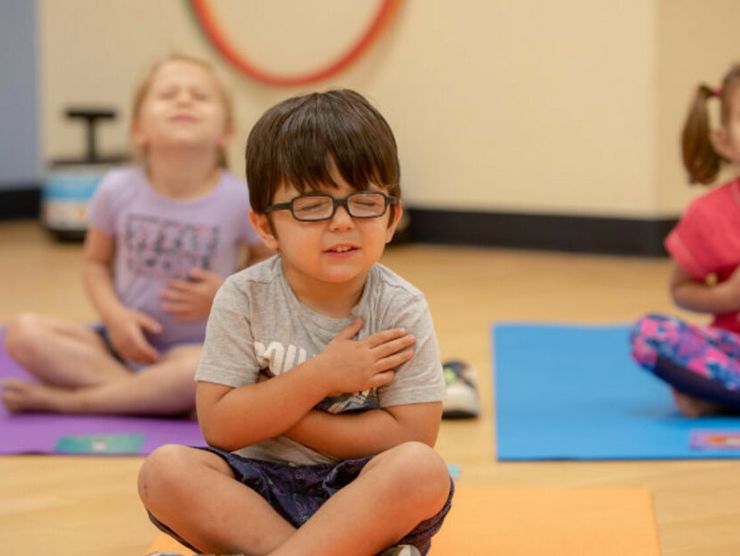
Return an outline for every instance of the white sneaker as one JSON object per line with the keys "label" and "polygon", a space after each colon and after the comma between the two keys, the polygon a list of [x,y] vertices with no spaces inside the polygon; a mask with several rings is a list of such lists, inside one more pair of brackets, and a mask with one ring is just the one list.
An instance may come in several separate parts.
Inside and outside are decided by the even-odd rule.
{"label": "white sneaker", "polygon": [[462,360],[449,360],[442,363],[446,385],[446,396],[443,402],[443,418],[451,419],[470,418],[477,418],[480,412],[480,405],[477,384],[477,373],[475,369]]}

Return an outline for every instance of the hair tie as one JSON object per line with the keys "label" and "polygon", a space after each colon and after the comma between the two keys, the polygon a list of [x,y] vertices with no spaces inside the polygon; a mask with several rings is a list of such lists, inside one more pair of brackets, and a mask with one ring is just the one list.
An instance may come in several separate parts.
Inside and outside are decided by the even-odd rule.
{"label": "hair tie", "polygon": [[714,96],[721,98],[722,94],[722,90],[721,87],[716,87],[718,88],[713,89],[712,93],[713,91]]}

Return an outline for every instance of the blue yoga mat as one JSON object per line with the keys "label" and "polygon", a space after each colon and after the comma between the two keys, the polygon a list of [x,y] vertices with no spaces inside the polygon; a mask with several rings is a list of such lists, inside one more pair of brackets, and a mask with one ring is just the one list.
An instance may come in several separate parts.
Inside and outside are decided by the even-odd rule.
{"label": "blue yoga mat", "polygon": [[[638,366],[630,357],[627,326],[594,326],[507,323],[493,325],[492,332],[494,351],[497,458],[504,461],[541,460],[598,460],[740,458],[740,417],[707,417],[696,419],[684,418],[673,405],[669,386]],[[696,439],[701,437],[720,438],[729,434],[725,447],[713,448],[717,443],[695,447]]]}

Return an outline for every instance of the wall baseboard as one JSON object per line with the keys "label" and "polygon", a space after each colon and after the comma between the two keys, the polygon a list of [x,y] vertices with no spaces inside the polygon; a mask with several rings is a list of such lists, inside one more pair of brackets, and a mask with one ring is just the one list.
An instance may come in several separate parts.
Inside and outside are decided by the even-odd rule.
{"label": "wall baseboard", "polygon": [[472,212],[430,209],[409,208],[409,225],[403,234],[408,241],[454,245],[488,246],[590,253],[650,256],[666,256],[662,241],[678,221],[674,218],[654,219],[639,219],[566,215],[526,214],[491,212]]}
{"label": "wall baseboard", "polygon": [[4,189],[0,189],[0,220],[25,219],[38,218],[40,214],[40,210],[41,188],[36,184],[30,184],[26,187],[21,187]]}

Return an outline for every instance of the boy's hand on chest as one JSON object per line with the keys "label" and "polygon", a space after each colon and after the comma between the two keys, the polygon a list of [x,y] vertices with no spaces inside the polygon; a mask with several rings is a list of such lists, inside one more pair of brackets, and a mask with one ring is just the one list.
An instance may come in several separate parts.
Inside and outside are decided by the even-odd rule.
{"label": "boy's hand on chest", "polygon": [[325,371],[321,375],[327,382],[327,391],[344,393],[359,392],[383,386],[391,382],[398,367],[412,358],[415,338],[403,329],[398,328],[378,332],[360,340],[354,339],[362,326],[362,321],[357,319],[330,342],[322,353],[317,356]]}

